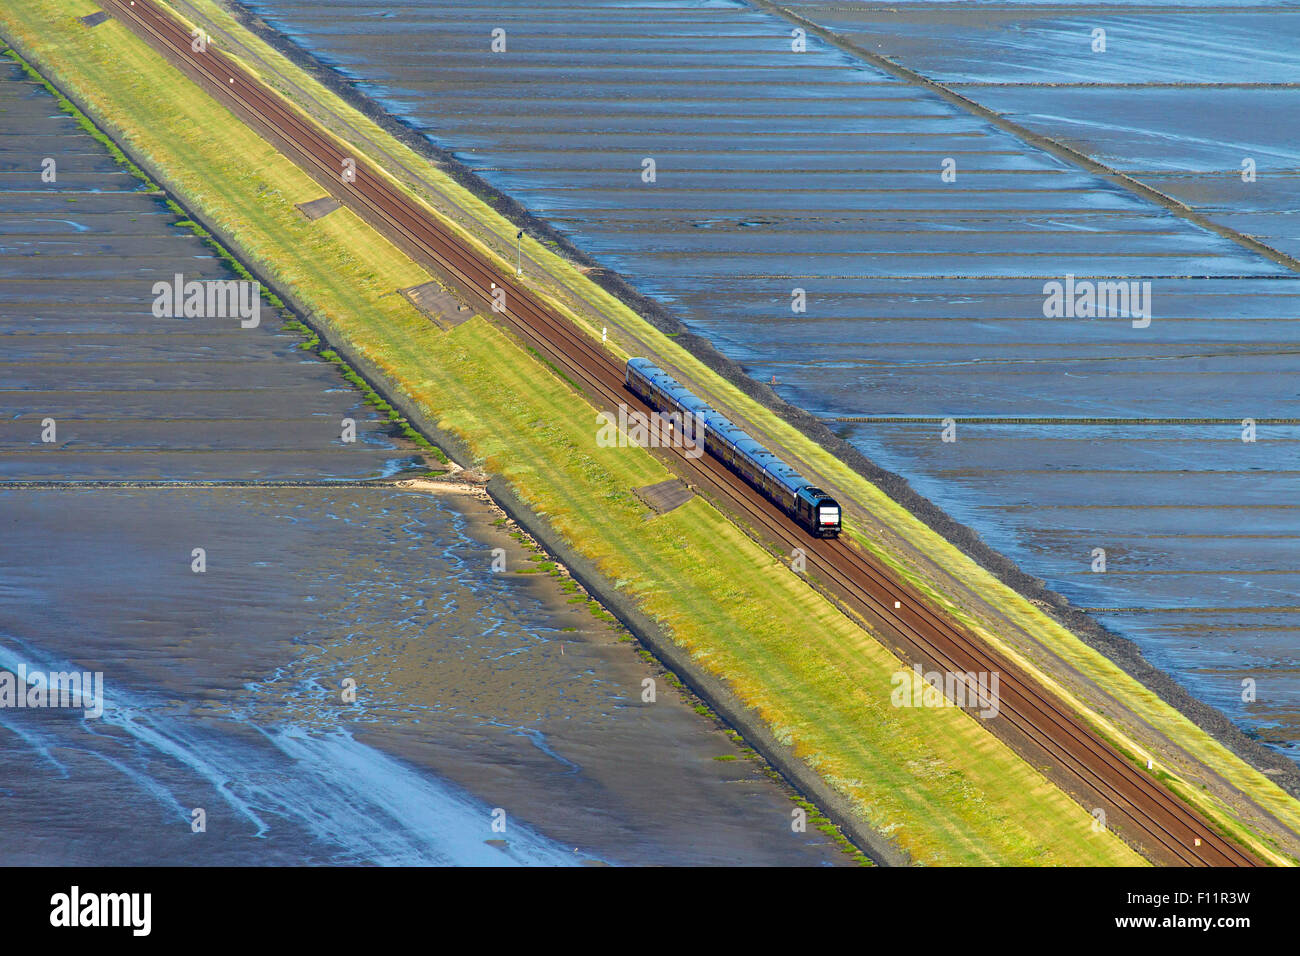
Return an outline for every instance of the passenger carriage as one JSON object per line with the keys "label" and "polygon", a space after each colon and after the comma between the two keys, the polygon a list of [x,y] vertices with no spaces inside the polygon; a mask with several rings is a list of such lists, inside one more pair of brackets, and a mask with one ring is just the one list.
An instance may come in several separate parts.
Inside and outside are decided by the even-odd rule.
{"label": "passenger carriage", "polygon": [[693,416],[702,427],[705,449],[780,507],[809,532],[820,537],[837,537],[841,529],[841,513],[837,502],[806,479],[725,417],[645,358],[633,358],[628,361],[625,376],[626,387],[658,412]]}

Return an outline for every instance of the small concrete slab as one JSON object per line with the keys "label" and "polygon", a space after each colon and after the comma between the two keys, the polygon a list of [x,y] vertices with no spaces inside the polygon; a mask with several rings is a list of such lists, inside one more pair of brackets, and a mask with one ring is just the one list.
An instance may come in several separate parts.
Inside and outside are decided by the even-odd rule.
{"label": "small concrete slab", "polygon": [[633,489],[633,493],[645,504],[659,514],[667,513],[690,500],[695,494],[686,483],[677,478],[655,484]]}
{"label": "small concrete slab", "polygon": [[442,328],[449,328],[460,324],[473,316],[474,312],[436,282],[430,282],[421,285],[400,290],[402,295],[418,309]]}
{"label": "small concrete slab", "polygon": [[111,15],[105,11],[98,11],[78,18],[81,23],[87,27],[94,27],[106,21]]}
{"label": "small concrete slab", "polygon": [[332,197],[327,196],[310,201],[296,204],[297,208],[310,220],[314,221],[320,219],[341,207],[341,203]]}

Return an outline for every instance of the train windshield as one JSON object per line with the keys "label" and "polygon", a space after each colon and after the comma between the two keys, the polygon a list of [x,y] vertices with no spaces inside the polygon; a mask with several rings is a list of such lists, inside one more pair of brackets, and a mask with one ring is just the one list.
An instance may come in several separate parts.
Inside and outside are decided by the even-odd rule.
{"label": "train windshield", "polygon": [[823,504],[819,506],[819,523],[823,526],[838,526],[840,522],[840,510],[838,506],[834,504]]}

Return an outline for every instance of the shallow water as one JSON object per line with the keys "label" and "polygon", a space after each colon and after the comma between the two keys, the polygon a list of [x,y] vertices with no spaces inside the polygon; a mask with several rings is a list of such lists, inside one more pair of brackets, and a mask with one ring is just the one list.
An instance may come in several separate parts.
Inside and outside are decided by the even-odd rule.
{"label": "shallow water", "polygon": [[[1061,4],[1045,9],[1020,2],[972,13],[966,3],[902,5],[889,11],[819,3],[795,4],[800,12],[870,50],[884,42],[894,58],[1026,126],[1123,171],[1227,225],[1294,256],[1300,253],[1300,222],[1296,214],[1300,158],[1295,135],[1300,125],[1300,92],[1293,87],[1300,65],[1300,4],[1261,2],[1218,5],[1208,10],[1180,4]],[[1092,31],[1105,30],[1106,50],[1092,51]],[[1242,176],[1245,161],[1253,165],[1249,181]]]}
{"label": "shallow water", "polygon": [[[550,577],[518,573],[531,565],[515,543],[489,526],[489,507],[472,498],[453,502],[402,490],[298,489],[0,490],[7,531],[0,555],[0,670],[102,672],[106,709],[99,720],[68,710],[0,709],[0,789],[5,795],[0,840],[6,862],[267,862],[480,863],[604,861],[618,863],[813,863],[835,859],[833,850],[789,831],[790,801],[746,760],[717,760],[736,748],[662,684],[655,705],[639,702],[645,667],[615,632],[578,605],[566,605]],[[491,574],[492,547],[509,546],[506,573]],[[206,833],[190,832],[194,808],[207,812]],[[206,571],[192,571],[191,547],[206,550]],[[491,830],[493,808],[506,810],[506,833]],[[355,702],[342,699],[347,680],[355,684]]]}
{"label": "shallow water", "polygon": [[[155,283],[234,278],[212,249],[186,229],[157,196],[150,195],[37,86],[21,79],[17,67],[6,60],[0,68],[0,457],[0,480],[31,479],[367,478],[389,475],[418,464],[410,446],[390,438],[382,422],[330,365],[298,350],[299,336],[278,331],[283,322],[264,300],[257,327],[242,328],[239,318],[158,318],[153,313]],[[343,443],[341,420],[355,421],[356,443]],[[55,160],[53,183],[41,180],[42,160]],[[53,441],[44,441],[46,419],[54,419]]]}

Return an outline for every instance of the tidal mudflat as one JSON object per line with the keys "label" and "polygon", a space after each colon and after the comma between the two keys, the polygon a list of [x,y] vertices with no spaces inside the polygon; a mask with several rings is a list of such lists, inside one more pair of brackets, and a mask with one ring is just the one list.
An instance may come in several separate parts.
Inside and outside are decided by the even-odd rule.
{"label": "tidal mudflat", "polygon": [[[0,672],[101,674],[103,692],[91,708],[0,707],[0,862],[28,864],[526,863],[838,863],[848,859],[819,832],[792,833],[790,794],[640,655],[564,574],[539,560],[491,503],[472,494],[440,496],[366,481],[423,472],[432,462],[390,430],[333,366],[301,350],[277,319],[246,329],[233,319],[165,319],[152,314],[152,284],[173,277],[231,279],[220,259],[61,112],[51,97],[6,63],[0,76],[0,337],[5,380],[0,396]],[[56,179],[41,181],[42,159],[57,159]],[[356,422],[356,442],[341,439],[344,418]],[[643,701],[646,680],[657,682],[654,703]],[[168,487],[113,487],[162,480]]]}
{"label": "tidal mudflat", "polygon": [[[813,36],[795,53],[791,22],[743,2],[627,4],[528,3],[448,4],[251,0],[243,4],[494,186],[552,224],[586,254],[612,268],[793,403],[811,410],[1033,574],[1137,644],[1185,686],[1285,753],[1300,756],[1300,685],[1294,663],[1300,627],[1292,485],[1296,470],[1298,280],[1289,269]],[[800,13],[831,26],[852,19],[877,51],[919,68],[946,56],[954,36],[957,66],[968,78],[984,51],[952,31],[916,37],[942,14],[905,4],[882,20],[864,4],[804,4]],[[1138,316],[1045,313],[1049,282],[1136,282]],[[1197,129],[1213,138],[1224,114],[1189,107],[1176,114],[1197,122],[1175,138],[1160,133],[1175,114],[1135,116],[1168,163],[1195,162]],[[1246,47],[1177,59],[1180,70],[1206,64],[1205,81],[1219,82]],[[1065,104],[1085,96],[1109,122],[1127,94],[1101,87],[1063,94]],[[1237,10],[1197,12],[1201,31],[1256,29]],[[1262,129],[1288,129],[1287,94],[1258,100]],[[1288,59],[1278,40],[1250,74],[1278,77]],[[1126,33],[1121,5],[1105,5],[1119,50]],[[956,442],[942,441],[944,418],[957,421]],[[973,10],[966,24],[1012,16]],[[1158,62],[1127,49],[1131,69]],[[496,28],[506,31],[506,50],[490,49]],[[1109,556],[1105,572],[1093,571],[1098,548]],[[1286,154],[1273,131],[1258,142]],[[1256,681],[1256,700],[1243,699],[1245,679]],[[1285,215],[1263,234],[1286,235]],[[801,289],[807,311],[791,311]],[[966,425],[967,418],[1016,420]],[[961,90],[981,102],[986,88]],[[1136,423],[1076,422],[1114,417]],[[1161,12],[1142,12],[1158,29]]]}
{"label": "tidal mudflat", "polygon": [[[791,801],[711,721],[703,719],[620,639],[623,635],[537,569],[531,552],[494,526],[496,509],[473,497],[446,498],[397,489],[0,489],[6,540],[0,551],[0,666],[103,673],[104,715],[94,720],[70,711],[0,710],[5,862],[218,863],[368,862],[389,863],[822,863],[843,857],[820,836],[791,833]],[[192,571],[191,548],[205,548],[206,571]],[[658,680],[655,703],[641,701],[645,678]],[[206,833],[190,832],[195,808],[206,813]],[[505,832],[494,832],[492,810],[504,810]],[[492,573],[496,547],[506,570]]]}
{"label": "tidal mudflat", "polygon": [[[5,60],[0,68],[0,352],[0,479],[272,479],[375,478],[415,469],[422,464],[413,446],[390,437],[387,426],[331,366],[297,349],[302,337],[279,330],[283,322],[268,302],[260,301],[257,326],[247,328],[239,316],[205,318],[155,315],[156,286],[236,278],[216,252],[66,115],[45,90],[23,78],[17,66]],[[342,419],[354,421],[356,441],[344,442]]]}
{"label": "tidal mudflat", "polygon": [[1009,3],[986,9],[966,3],[900,4],[886,10],[873,5],[791,4],[793,9],[871,51],[887,45],[891,57],[1023,125],[1128,174],[1222,223],[1291,255],[1300,255],[1300,225],[1296,213],[1300,167],[1295,134],[1300,125],[1300,91],[1294,87],[1300,64],[1300,6],[1292,1],[1234,0],[1208,9],[1182,3]]}

